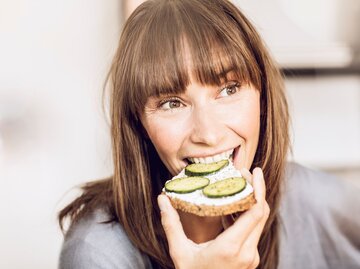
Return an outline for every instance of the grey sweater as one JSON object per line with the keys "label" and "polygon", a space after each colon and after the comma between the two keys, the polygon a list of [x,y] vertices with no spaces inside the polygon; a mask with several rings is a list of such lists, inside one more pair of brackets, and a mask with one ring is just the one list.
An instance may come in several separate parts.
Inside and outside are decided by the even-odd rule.
{"label": "grey sweater", "polygon": [[[314,171],[295,164],[289,164],[287,168],[280,213],[281,220],[280,237],[280,258],[279,269],[323,269],[327,268],[342,269],[360,268],[360,190],[324,173]],[[97,268],[110,269],[120,268],[129,269],[152,268],[149,258],[135,247],[128,238],[120,224],[116,223],[102,224],[101,222],[109,218],[104,211],[99,209],[91,215],[72,226],[65,238],[60,256],[59,269],[93,269]]]}

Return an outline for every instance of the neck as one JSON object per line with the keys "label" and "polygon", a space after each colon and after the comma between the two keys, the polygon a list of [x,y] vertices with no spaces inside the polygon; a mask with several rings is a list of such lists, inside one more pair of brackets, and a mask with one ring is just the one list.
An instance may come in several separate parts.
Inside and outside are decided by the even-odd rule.
{"label": "neck", "polygon": [[223,229],[222,223],[221,221],[221,217],[200,217],[196,215],[179,211],[178,211],[183,227],[185,233],[187,237],[196,243],[203,243],[214,239],[220,234]]}

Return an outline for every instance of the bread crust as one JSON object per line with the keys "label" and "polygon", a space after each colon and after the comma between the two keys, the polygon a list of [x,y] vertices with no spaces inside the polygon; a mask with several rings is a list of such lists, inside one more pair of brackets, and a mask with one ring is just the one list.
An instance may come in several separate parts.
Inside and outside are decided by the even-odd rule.
{"label": "bread crust", "polygon": [[168,196],[174,208],[178,209],[182,211],[194,214],[200,216],[219,216],[226,215],[238,212],[247,210],[256,203],[256,200],[253,192],[244,198],[229,204],[225,205],[218,206],[208,205],[198,205],[176,198]]}

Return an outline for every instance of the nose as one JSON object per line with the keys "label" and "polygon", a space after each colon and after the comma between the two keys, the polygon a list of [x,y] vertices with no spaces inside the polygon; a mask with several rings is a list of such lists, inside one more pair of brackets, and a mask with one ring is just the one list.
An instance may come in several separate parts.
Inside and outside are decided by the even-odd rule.
{"label": "nose", "polygon": [[210,108],[201,107],[203,108],[197,108],[193,110],[192,115],[192,127],[190,135],[190,139],[193,143],[206,145],[209,146],[215,146],[222,142],[225,135],[225,129],[222,123],[221,118],[215,113],[217,112]]}

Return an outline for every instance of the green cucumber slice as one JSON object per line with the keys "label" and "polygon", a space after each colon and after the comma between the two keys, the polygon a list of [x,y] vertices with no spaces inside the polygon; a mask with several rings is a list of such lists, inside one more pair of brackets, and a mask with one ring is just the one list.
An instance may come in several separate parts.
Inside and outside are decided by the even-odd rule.
{"label": "green cucumber slice", "polygon": [[210,174],[218,171],[223,168],[229,164],[229,161],[227,160],[224,160],[220,161],[208,164],[201,163],[193,164],[188,165],[185,169],[185,174],[188,176],[201,176]]}
{"label": "green cucumber slice", "polygon": [[244,178],[240,177],[233,177],[231,178],[227,178],[216,182],[206,186],[203,190],[203,194],[208,197],[211,198],[219,198],[229,196],[236,194],[240,192],[244,189],[246,185],[246,181]]}
{"label": "green cucumber slice", "polygon": [[199,189],[201,189],[208,185],[210,181],[209,179],[202,177],[184,177],[180,178],[177,178],[172,180],[165,183],[165,190],[169,192],[182,193],[189,193]]}

